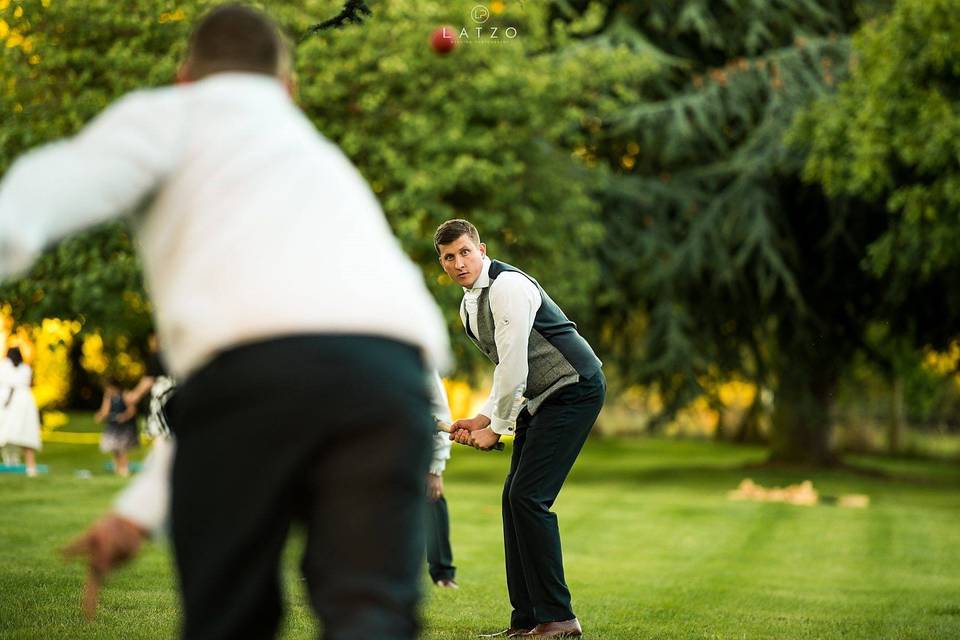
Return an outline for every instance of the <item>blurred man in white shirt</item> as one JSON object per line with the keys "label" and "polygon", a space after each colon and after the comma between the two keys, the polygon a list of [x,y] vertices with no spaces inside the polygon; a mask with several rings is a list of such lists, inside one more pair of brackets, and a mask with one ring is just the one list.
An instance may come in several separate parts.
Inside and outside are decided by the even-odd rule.
{"label": "blurred man in white shirt", "polygon": [[[271,638],[283,613],[278,562],[292,523],[304,522],[308,537],[302,565],[313,605],[328,639],[372,638],[405,640],[416,637],[423,536],[424,482],[434,428],[424,379],[429,368],[447,365],[448,347],[444,323],[416,268],[403,253],[367,184],[338,148],[320,136],[289,96],[289,52],[276,26],[260,12],[238,4],[215,7],[196,25],[177,86],[134,92],[115,102],[73,138],[32,150],[13,165],[0,184],[0,278],[23,271],[46,245],[68,234],[123,215],[131,216],[168,368],[182,383],[168,411],[177,440],[171,486],[172,537],[183,600],[183,638]],[[97,572],[109,570],[131,552],[131,544],[87,549]],[[136,541],[144,532],[112,520]]]}

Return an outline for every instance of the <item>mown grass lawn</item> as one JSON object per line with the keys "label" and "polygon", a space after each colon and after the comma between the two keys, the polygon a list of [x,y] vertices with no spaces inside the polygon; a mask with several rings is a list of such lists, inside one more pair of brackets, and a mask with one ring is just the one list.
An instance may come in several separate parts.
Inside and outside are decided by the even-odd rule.
{"label": "mown grass lawn", "polygon": [[[763,450],[702,442],[638,439],[589,442],[556,505],[564,539],[567,576],[587,638],[622,640],[645,638],[960,638],[960,464],[861,457],[849,461],[887,475],[838,470],[819,472],[748,467],[764,458]],[[178,611],[169,551],[163,544],[151,545],[136,564],[116,575],[103,594],[98,619],[85,625],[78,610],[82,567],[62,563],[55,551],[108,506],[123,481],[108,475],[96,446],[50,443],[40,455],[51,473],[36,479],[0,474],[0,638],[169,638],[176,634]],[[428,640],[469,638],[507,624],[509,611],[503,577],[498,492],[510,454],[481,453],[458,446],[445,477],[460,591],[438,591],[429,586],[423,612]],[[872,499],[868,509],[731,502],[725,496],[744,476],[770,486],[810,479],[822,494],[865,493]],[[285,638],[313,637],[316,633],[295,570],[298,545],[295,539],[287,558],[288,615]],[[77,478],[77,469],[93,470],[92,479]],[[66,430],[87,430],[90,424],[83,421]]]}

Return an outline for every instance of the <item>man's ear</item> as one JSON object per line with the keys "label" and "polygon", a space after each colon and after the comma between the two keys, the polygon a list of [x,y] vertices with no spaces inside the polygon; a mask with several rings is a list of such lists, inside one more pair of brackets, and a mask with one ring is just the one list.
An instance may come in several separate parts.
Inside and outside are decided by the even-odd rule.
{"label": "man's ear", "polygon": [[486,247],[485,243],[481,242],[479,245],[480,252],[482,256],[486,256]]}
{"label": "man's ear", "polygon": [[299,84],[295,75],[288,75],[281,78],[284,87],[288,95],[295,101],[297,101],[299,97]]}
{"label": "man's ear", "polygon": [[186,84],[192,82],[193,80],[190,73],[190,68],[189,61],[184,61],[178,68],[175,81],[176,84]]}

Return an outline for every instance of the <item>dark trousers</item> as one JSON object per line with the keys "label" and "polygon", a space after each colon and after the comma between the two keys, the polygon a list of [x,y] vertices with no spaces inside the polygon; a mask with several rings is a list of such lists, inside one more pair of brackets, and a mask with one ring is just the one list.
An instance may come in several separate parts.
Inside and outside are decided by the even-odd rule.
{"label": "dark trousers", "polygon": [[445,497],[441,496],[437,501],[428,501],[426,510],[426,551],[429,574],[432,581],[448,579],[453,579],[455,575],[450,538],[449,514]]}
{"label": "dark trousers", "polygon": [[292,523],[305,525],[306,544],[301,567],[313,606],[328,640],[409,640],[417,636],[423,548],[424,479],[431,455],[433,426],[424,368],[415,348],[381,338],[346,336],[301,336],[242,346],[222,354],[182,385],[169,412],[178,441],[172,480],[172,535],[183,603],[183,637],[189,640],[274,638],[282,613],[279,560]]}
{"label": "dark trousers", "polygon": [[548,398],[533,416],[524,408],[518,417],[510,469],[504,485],[502,506],[507,585],[512,608],[511,627],[531,628],[541,623],[574,619],[569,590],[565,581],[557,516],[550,510],[594,423],[605,399],[606,383],[601,371],[596,376],[560,390]]}

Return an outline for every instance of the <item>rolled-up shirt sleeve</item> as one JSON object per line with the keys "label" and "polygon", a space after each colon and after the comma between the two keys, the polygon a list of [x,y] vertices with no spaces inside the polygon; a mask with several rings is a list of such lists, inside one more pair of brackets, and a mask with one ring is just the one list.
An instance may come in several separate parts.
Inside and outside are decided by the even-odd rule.
{"label": "rolled-up shirt sleeve", "polygon": [[0,279],[19,274],[27,269],[47,245],[73,232],[108,221],[132,210],[150,195],[175,163],[180,145],[179,126],[179,106],[168,97],[136,92],[118,101],[97,117],[74,137],[42,146],[22,156],[8,170],[0,183]]}
{"label": "rolled-up shirt sleeve", "polygon": [[480,412],[490,418],[492,430],[501,435],[511,435],[515,430],[516,419],[522,407],[528,373],[528,345],[536,314],[541,304],[539,289],[522,274],[511,272],[504,272],[490,285],[489,300],[495,326],[494,335],[499,363],[495,369],[490,397]]}

